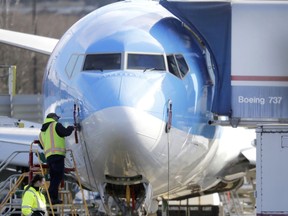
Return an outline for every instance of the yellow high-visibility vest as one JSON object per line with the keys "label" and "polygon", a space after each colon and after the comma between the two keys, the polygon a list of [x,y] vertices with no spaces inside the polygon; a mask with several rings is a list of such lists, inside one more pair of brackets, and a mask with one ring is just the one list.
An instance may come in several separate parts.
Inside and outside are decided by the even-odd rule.
{"label": "yellow high-visibility vest", "polygon": [[65,141],[64,137],[60,137],[57,133],[56,130],[56,126],[57,122],[52,118],[46,118],[44,122],[44,124],[50,122],[51,122],[46,131],[44,132],[41,131],[39,137],[40,142],[44,149],[45,157],[47,158],[52,155],[61,155],[65,156],[66,154]]}
{"label": "yellow high-visibility vest", "polygon": [[[32,214],[34,210],[35,211],[40,210],[46,212],[46,201],[45,196],[40,192],[42,191],[36,191],[35,188],[31,187],[29,187],[29,189],[23,194],[22,201],[21,209],[22,213],[24,216],[28,216]],[[26,184],[25,189],[29,186],[27,185]]]}

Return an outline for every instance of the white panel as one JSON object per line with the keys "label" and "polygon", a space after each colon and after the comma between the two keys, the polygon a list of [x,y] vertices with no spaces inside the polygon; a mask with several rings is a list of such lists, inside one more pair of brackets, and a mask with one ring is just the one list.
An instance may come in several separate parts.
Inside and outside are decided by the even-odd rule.
{"label": "white panel", "polygon": [[288,1],[277,2],[275,1],[266,1],[250,2],[246,1],[241,3],[238,2],[232,3],[232,75],[253,76],[288,76],[288,60],[287,56],[288,50]]}
{"label": "white panel", "polygon": [[268,125],[264,130],[257,134],[257,162],[256,169],[257,181],[257,213],[264,212],[269,213],[279,213],[288,212],[288,186],[287,188],[288,176],[287,168],[288,160],[288,150],[287,146],[288,136],[288,125],[282,126],[272,126],[272,124],[269,128]]}

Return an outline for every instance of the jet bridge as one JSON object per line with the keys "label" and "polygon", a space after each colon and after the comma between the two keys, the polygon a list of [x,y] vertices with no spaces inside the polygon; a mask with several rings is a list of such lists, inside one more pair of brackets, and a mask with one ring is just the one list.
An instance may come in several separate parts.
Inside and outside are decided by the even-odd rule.
{"label": "jet bridge", "polygon": [[163,0],[159,2],[167,9],[180,19],[195,32],[198,33],[210,52],[214,56],[215,78],[215,92],[213,102],[212,112],[215,114],[212,123],[217,124],[230,124],[234,127],[269,123],[288,122],[288,61],[287,57],[288,47],[288,2],[283,0],[281,1],[249,1],[245,0],[217,1],[171,1]]}
{"label": "jet bridge", "polygon": [[180,19],[194,31],[198,33],[213,57],[214,55],[215,91],[212,110],[214,118],[210,123],[222,125],[230,125],[234,127],[245,126],[256,128],[257,139],[256,184],[256,202],[257,216],[273,216],[288,215],[287,194],[287,183],[288,177],[286,169],[288,142],[288,31],[288,1],[281,0],[277,1],[268,0],[262,1],[237,0],[217,1],[173,1],[161,0],[161,4]]}

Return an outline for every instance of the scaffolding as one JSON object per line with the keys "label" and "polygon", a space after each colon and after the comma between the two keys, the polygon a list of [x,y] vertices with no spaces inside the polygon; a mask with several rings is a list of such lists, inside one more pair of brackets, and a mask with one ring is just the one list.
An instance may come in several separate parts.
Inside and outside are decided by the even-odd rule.
{"label": "scaffolding", "polygon": [[[70,155],[72,159],[73,163],[73,167],[65,167],[65,173],[67,174],[72,173],[77,183],[82,194],[82,198],[83,202],[77,204],[73,202],[73,196],[71,190],[69,190],[69,181],[62,181],[59,190],[59,195],[63,202],[62,204],[53,205],[51,201],[50,196],[48,192],[49,184],[49,177],[48,173],[49,169],[48,165],[43,160],[43,153],[39,152],[37,148],[33,148],[34,145],[38,145],[39,141],[36,140],[31,143],[30,150],[31,151],[21,152],[20,153],[29,153],[29,171],[21,174],[16,174],[11,176],[4,181],[0,183],[0,193],[4,193],[8,186],[9,190],[5,192],[7,194],[1,199],[0,210],[0,215],[9,215],[12,213],[21,213],[21,200],[23,191],[23,183],[28,179],[29,183],[35,174],[40,174],[44,176],[46,180],[43,189],[46,196],[47,202],[47,208],[49,215],[63,215],[68,214],[72,216],[81,215],[90,215],[87,203],[85,199],[84,192],[81,183],[79,174],[77,169],[76,164],[72,150],[68,149],[67,151]],[[7,159],[0,164],[0,172],[11,162],[11,154]],[[38,160],[35,164],[33,155],[35,155]],[[12,155],[16,155],[19,153],[13,153]]]}

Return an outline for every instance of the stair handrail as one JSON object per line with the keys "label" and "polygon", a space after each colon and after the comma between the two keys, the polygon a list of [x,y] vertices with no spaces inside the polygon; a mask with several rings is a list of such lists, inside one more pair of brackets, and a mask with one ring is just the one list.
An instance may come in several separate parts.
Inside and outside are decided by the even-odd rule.
{"label": "stair handrail", "polygon": [[0,195],[2,191],[5,190],[8,185],[11,181],[15,180],[21,176],[21,174],[14,174],[10,176],[7,178],[7,179],[0,183]]}
{"label": "stair handrail", "polygon": [[[15,184],[11,187],[9,191],[0,204],[0,209],[2,209],[6,205],[8,201],[16,191],[19,187],[25,177],[29,177],[31,173],[30,174],[31,170],[30,171],[20,174],[20,175],[16,174],[9,176],[4,182],[1,186],[0,191],[4,190],[9,182],[11,182],[11,180],[16,180]],[[37,157],[39,162],[40,168],[39,166],[40,170],[39,173],[40,173],[44,176],[44,170],[40,160],[40,155],[38,149],[33,149],[32,147],[35,142],[36,141],[32,141],[30,148],[30,151],[15,151],[9,155],[6,160],[2,161],[0,164],[0,172],[5,169],[16,156],[21,153],[26,153],[30,154],[29,157],[31,157],[31,154],[36,154]],[[69,152],[73,162],[73,166],[72,170],[74,173],[80,188],[82,195],[83,202],[85,213],[87,216],[91,216],[90,215],[82,186],[80,177],[78,171],[73,153],[71,149],[67,149],[66,151]],[[47,193],[50,206],[52,211],[52,215],[54,215],[54,211],[52,203],[48,193]],[[46,190],[47,192],[48,190],[47,185],[45,184],[44,186]],[[30,161],[27,165],[31,167]],[[31,171],[35,173],[37,172],[33,171]],[[17,180],[17,175],[18,175],[18,179]]]}
{"label": "stair handrail", "polygon": [[6,204],[11,197],[13,193],[14,194],[16,190],[22,182],[24,178],[28,176],[28,172],[25,172],[24,174],[23,172],[17,180],[13,187],[12,187],[8,193],[4,198],[0,204],[0,209],[2,209]]}
{"label": "stair handrail", "polygon": [[15,151],[13,152],[4,160],[0,163],[0,173],[4,170],[17,155],[21,153],[29,153],[29,151]]}
{"label": "stair handrail", "polygon": [[87,204],[84,193],[83,188],[81,182],[80,175],[79,175],[75,160],[73,152],[71,149],[66,149],[66,152],[70,152],[72,160],[73,160],[73,164],[75,171],[74,171],[79,185],[82,196],[85,212],[87,216],[90,216],[89,210],[88,209]]}
{"label": "stair handrail", "polygon": [[[13,200],[18,197],[17,196],[15,192],[13,197],[13,194],[11,194],[10,198],[10,202],[5,204],[5,208],[1,207],[0,211],[1,215],[5,216],[6,215],[10,215],[13,213],[21,213],[21,203],[17,203],[19,204],[19,207],[17,208],[12,201]],[[4,194],[3,193],[3,191],[7,188],[9,188],[9,191],[11,191],[11,189],[15,184],[21,175],[22,174],[14,174],[10,176],[4,181],[2,182],[1,187],[0,193]],[[19,191],[23,191],[24,189],[22,190],[17,190]],[[8,194],[7,192],[6,196]],[[21,200],[22,196],[20,199]],[[2,197],[4,197],[3,195]],[[20,207],[20,211],[19,209]]]}

